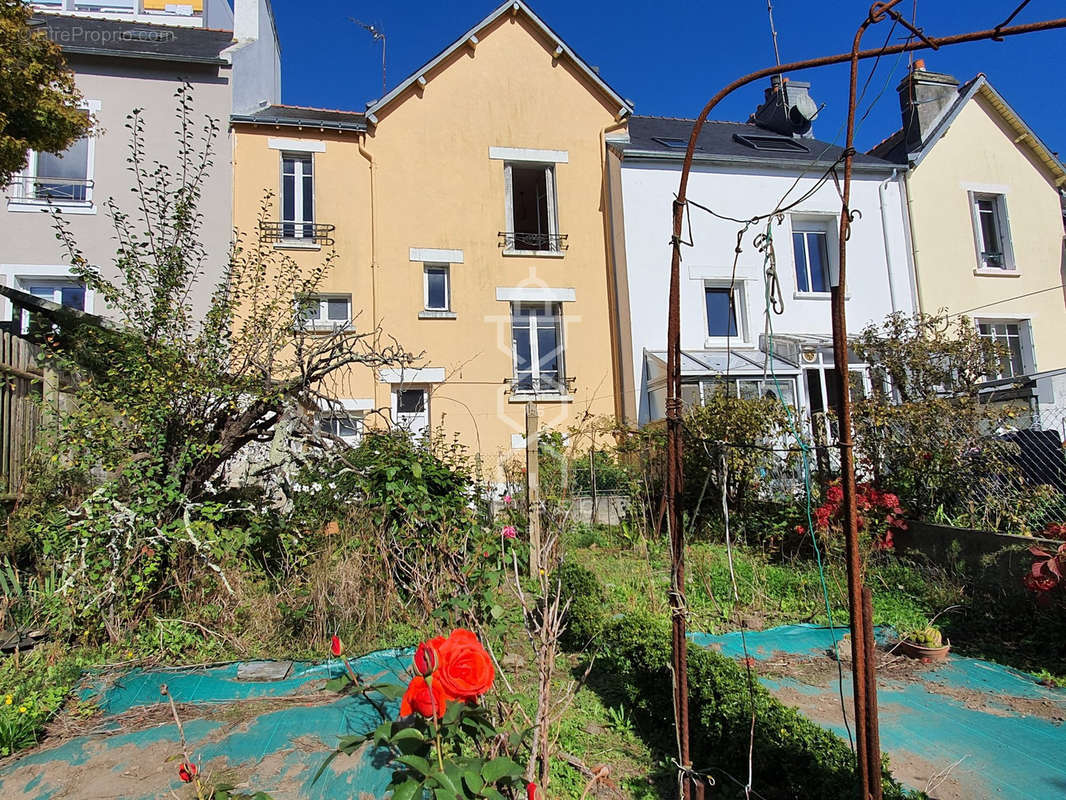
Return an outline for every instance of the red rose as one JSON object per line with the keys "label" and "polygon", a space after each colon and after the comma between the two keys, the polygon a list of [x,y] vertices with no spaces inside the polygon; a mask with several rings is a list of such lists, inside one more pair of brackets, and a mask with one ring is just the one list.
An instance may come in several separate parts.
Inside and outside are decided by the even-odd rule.
{"label": "red rose", "polygon": [[843,497],[843,489],[838,485],[831,485],[826,492],[826,500],[831,503],[838,503],[842,501]]}
{"label": "red rose", "polygon": [[330,643],[330,652],[333,657],[340,657],[343,653],[344,649],[341,641],[337,635],[332,635]]}
{"label": "red rose", "polygon": [[794,529],[796,534],[801,535],[801,536],[806,534],[806,528],[802,525],[796,525]]}
{"label": "red rose", "polygon": [[434,673],[440,665],[439,647],[445,641],[444,637],[436,637],[419,645],[413,657],[413,665],[416,675],[425,677]]}
{"label": "red rose", "polygon": [[488,691],[492,686],[494,679],[494,666],[489,656],[473,632],[463,629],[457,629],[439,646],[440,664],[436,676],[446,693],[453,698],[466,701],[474,700]]}
{"label": "red rose", "polygon": [[198,770],[197,766],[193,763],[189,762],[184,762],[179,765],[178,772],[179,777],[183,782],[188,783],[192,781],[197,774]]}
{"label": "red rose", "polygon": [[440,682],[431,679],[428,681],[420,676],[416,676],[412,680],[401,700],[400,714],[405,717],[415,713],[428,718],[432,717],[441,718],[444,714],[448,698],[444,689]]}

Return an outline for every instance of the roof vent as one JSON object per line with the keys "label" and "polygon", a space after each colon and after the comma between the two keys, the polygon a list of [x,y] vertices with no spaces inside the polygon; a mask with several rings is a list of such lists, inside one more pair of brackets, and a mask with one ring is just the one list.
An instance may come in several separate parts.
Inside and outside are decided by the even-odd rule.
{"label": "roof vent", "polygon": [[771,87],[766,89],[764,102],[748,121],[785,136],[809,135],[812,123],[818,113],[818,107],[809,94],[810,83],[785,79],[775,76],[771,80]]}

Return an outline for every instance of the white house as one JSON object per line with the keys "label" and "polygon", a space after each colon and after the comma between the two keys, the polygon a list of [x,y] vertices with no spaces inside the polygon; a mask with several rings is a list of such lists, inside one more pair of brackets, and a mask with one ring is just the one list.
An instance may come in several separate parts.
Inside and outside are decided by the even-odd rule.
{"label": "white house", "polygon": [[[836,280],[841,199],[832,166],[842,182],[841,148],[803,135],[786,135],[755,123],[707,122],[700,136],[687,193],[691,202],[683,233],[681,281],[682,392],[687,403],[694,402],[717,382],[726,381],[742,394],[779,394],[809,414],[833,408],[837,375],[831,353],[830,284]],[[672,203],[677,192],[683,156],[693,124],[692,120],[633,116],[626,141],[608,141],[608,188],[615,302],[620,411],[626,422],[641,424],[663,417]],[[856,212],[848,245],[846,312],[850,334],[894,311],[914,312],[915,298],[901,189],[901,166],[861,153],[854,160],[851,208]],[[768,296],[766,238],[769,233],[777,279]],[[791,103],[806,97],[807,83],[786,83]],[[759,115],[777,101],[777,90],[771,85]],[[781,214],[748,225],[747,221],[780,208]],[[866,380],[863,365],[855,363],[856,372]]]}

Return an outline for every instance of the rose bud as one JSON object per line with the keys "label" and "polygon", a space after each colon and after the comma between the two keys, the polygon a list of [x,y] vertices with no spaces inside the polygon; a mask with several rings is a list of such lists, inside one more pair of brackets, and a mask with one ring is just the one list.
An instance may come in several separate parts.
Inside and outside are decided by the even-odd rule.
{"label": "rose bud", "polygon": [[413,665],[416,675],[425,677],[434,673],[440,667],[440,657],[437,648],[443,641],[443,637],[436,637],[435,639],[419,644],[413,658]]}
{"label": "rose bud", "polygon": [[330,652],[333,657],[339,657],[343,654],[344,650],[343,644],[337,635],[332,635],[330,643]]}
{"label": "rose bud", "polygon": [[197,774],[198,770],[197,766],[193,763],[189,762],[184,762],[179,765],[178,774],[182,782],[188,783],[192,781]]}

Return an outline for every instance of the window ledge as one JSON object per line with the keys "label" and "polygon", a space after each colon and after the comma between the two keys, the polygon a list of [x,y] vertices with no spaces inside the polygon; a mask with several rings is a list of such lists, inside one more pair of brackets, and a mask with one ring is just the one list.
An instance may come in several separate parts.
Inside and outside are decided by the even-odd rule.
{"label": "window ledge", "polygon": [[[831,292],[809,292],[793,291],[793,298],[799,300],[813,300],[830,301],[832,297]],[[845,294],[845,300],[850,300],[851,296],[849,292],[848,294]]]}
{"label": "window ledge", "polygon": [[418,317],[420,319],[456,319],[458,315],[454,312],[445,310],[424,310],[419,312]]}
{"label": "window ledge", "polygon": [[565,255],[565,251],[520,250],[516,249],[505,249],[501,252],[505,256],[523,256],[534,257],[563,258]]}
{"label": "window ledge", "polygon": [[79,215],[94,215],[98,212],[95,203],[73,203],[67,204],[17,199],[9,199],[7,210],[13,212],[46,212],[55,211],[66,214]]}
{"label": "window ledge", "polygon": [[530,402],[539,403],[569,403],[573,402],[573,397],[567,394],[545,393],[536,394],[532,393],[512,393],[508,395],[508,403],[523,404]]}
{"label": "window ledge", "polygon": [[738,337],[706,337],[704,341],[704,347],[707,349],[716,349],[729,348],[733,350],[747,350],[754,349],[754,343]]}
{"label": "window ledge", "polygon": [[321,245],[312,241],[305,242],[298,239],[286,239],[274,243],[274,249],[281,249],[306,250],[321,250]]}
{"label": "window ledge", "polygon": [[1012,278],[1021,277],[1020,271],[1016,269],[1001,269],[995,268],[991,269],[983,268],[975,268],[972,273],[976,276],[1001,277],[1008,277]]}

